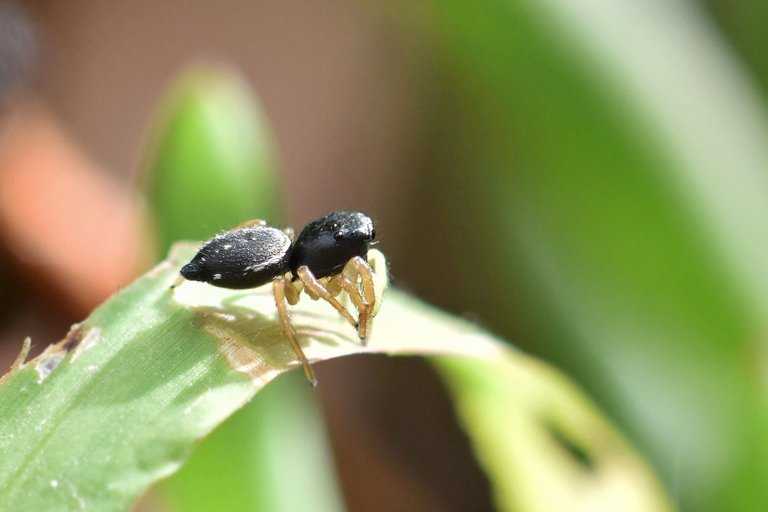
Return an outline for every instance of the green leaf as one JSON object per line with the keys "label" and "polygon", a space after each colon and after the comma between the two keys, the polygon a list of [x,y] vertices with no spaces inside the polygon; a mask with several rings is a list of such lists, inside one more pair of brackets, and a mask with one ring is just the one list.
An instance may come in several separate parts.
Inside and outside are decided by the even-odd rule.
{"label": "green leaf", "polygon": [[[171,291],[179,266],[192,256],[193,248],[177,248],[171,257],[101,306],[57,344],[3,378],[0,397],[0,510],[125,510],[152,484],[176,471],[189,456],[196,444],[276,376],[296,366],[293,353],[284,339],[269,286],[249,291],[218,290],[203,283],[186,282]],[[346,323],[326,304],[304,299],[290,311],[307,355],[314,361],[355,353],[382,352],[390,354],[463,355],[495,361],[527,373],[554,415],[564,415],[586,434],[604,436],[618,457],[630,461],[615,479],[596,479],[604,493],[625,492],[627,483],[644,499],[661,501],[657,483],[637,458],[602,422],[593,422],[594,412],[568,383],[558,376],[552,389],[545,384],[553,379],[553,372],[512,351],[473,326],[447,316],[399,292],[388,289],[368,347],[360,346],[354,329]],[[567,401],[549,395],[549,389],[566,390]],[[499,394],[495,406],[508,407],[507,397]],[[386,276],[380,275],[377,287],[384,289]],[[382,264],[381,256],[372,250],[374,260]],[[499,444],[507,435],[499,432]]]}
{"label": "green leaf", "polygon": [[663,491],[644,462],[632,455],[626,444],[600,415],[593,405],[559,373],[524,354],[508,353],[503,357],[485,360],[470,358],[436,358],[435,362],[454,396],[457,408],[478,454],[492,481],[496,501],[500,510],[517,511],[560,511],[565,510],[661,512],[670,508]]}
{"label": "green leaf", "polygon": [[176,509],[186,512],[218,510],[253,510],[286,511],[301,510],[326,511],[345,510],[321,413],[303,373],[299,371],[281,376],[259,392],[258,398],[239,410],[203,441],[186,464],[161,489],[162,501],[172,503]]}

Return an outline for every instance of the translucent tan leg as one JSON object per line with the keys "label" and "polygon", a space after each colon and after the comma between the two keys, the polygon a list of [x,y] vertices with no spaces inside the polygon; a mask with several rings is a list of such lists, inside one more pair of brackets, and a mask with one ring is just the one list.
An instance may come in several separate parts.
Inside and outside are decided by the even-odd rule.
{"label": "translucent tan leg", "polygon": [[342,290],[347,292],[355,307],[359,312],[367,306],[361,295],[358,286],[353,281],[343,274],[339,274],[330,279],[325,288],[334,296],[337,296]]}
{"label": "translucent tan leg", "polygon": [[343,318],[356,328],[358,327],[358,323],[349,312],[318,280],[307,266],[302,266],[296,271],[299,278],[304,284],[307,291],[312,293],[324,300],[336,309]]}
{"label": "translucent tan leg", "polygon": [[338,275],[333,277],[326,280],[324,284],[325,287],[328,292],[335,297],[338,297],[342,290],[342,286],[338,281]]}
{"label": "translucent tan leg", "polygon": [[252,227],[258,226],[262,227],[268,225],[266,221],[261,219],[253,219],[251,220],[245,221],[235,226],[232,230],[234,230]]}
{"label": "translucent tan leg", "polygon": [[288,304],[295,305],[299,302],[300,298],[300,294],[304,285],[300,281],[292,282],[286,277],[285,279],[286,281],[284,288],[285,293]]}
{"label": "translucent tan leg", "polygon": [[360,256],[356,256],[349,261],[347,265],[352,267],[358,274],[362,282],[363,291],[366,303],[372,307],[375,305],[376,299],[376,295],[373,277],[373,270],[367,261]]}
{"label": "translucent tan leg", "polygon": [[295,230],[291,227],[286,227],[282,229],[283,233],[293,242],[296,238],[296,234]]}
{"label": "translucent tan leg", "polygon": [[367,335],[370,315],[368,311],[369,307],[362,298],[359,288],[355,282],[344,274],[340,274],[331,278],[326,285],[326,289],[334,296],[338,296],[341,291],[346,291],[357,311],[358,315],[358,327],[357,327],[359,338],[364,339]]}
{"label": "translucent tan leg", "polygon": [[346,291],[357,311],[358,315],[358,324],[357,328],[360,339],[364,341],[368,335],[371,315],[370,314],[370,306],[363,300],[359,287],[357,283],[343,274],[339,274],[330,280],[341,290]]}
{"label": "translucent tan leg", "polygon": [[375,316],[378,312],[381,306],[384,291],[387,287],[388,283],[388,271],[386,261],[382,254],[376,250],[372,250],[368,252],[367,260],[373,272],[371,276],[373,281],[373,285],[375,294],[375,304],[373,305],[371,315]]}
{"label": "translucent tan leg", "polygon": [[[285,334],[290,344],[301,364],[306,377],[312,386],[317,386],[317,381],[314,372],[298,341],[290,318],[287,311],[286,304],[289,300],[287,296],[291,296],[296,291],[286,277],[280,276],[273,279],[273,289],[274,297],[280,320]],[[294,289],[294,292],[289,291]]]}
{"label": "translucent tan leg", "polygon": [[[356,273],[360,280],[365,301],[365,307],[359,312],[359,335],[361,340],[365,341],[369,335],[373,317],[374,317],[377,311],[377,299],[373,276],[373,270],[366,260],[361,257],[357,256],[349,261],[345,267],[344,275],[347,276],[351,273],[350,269]],[[357,278],[352,281],[357,284]]]}

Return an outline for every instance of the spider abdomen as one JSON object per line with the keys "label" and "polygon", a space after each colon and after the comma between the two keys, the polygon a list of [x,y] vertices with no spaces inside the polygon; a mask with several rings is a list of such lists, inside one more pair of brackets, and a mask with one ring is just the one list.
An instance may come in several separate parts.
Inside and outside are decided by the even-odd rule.
{"label": "spider abdomen", "polygon": [[288,272],[291,249],[291,241],[286,234],[275,228],[264,226],[258,226],[229,231],[216,236],[208,241],[191,261],[181,269],[181,275],[186,279],[206,282],[212,285],[225,288],[238,289],[254,288],[268,283],[275,277]]}

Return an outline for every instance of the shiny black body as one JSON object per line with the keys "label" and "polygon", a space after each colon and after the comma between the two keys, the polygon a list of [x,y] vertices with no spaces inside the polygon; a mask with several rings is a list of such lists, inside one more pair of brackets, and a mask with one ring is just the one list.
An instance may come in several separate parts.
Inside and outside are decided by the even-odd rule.
{"label": "shiny black body", "polygon": [[306,265],[317,278],[327,277],[341,272],[348,261],[356,256],[366,257],[370,242],[375,238],[375,232],[372,220],[364,214],[357,212],[333,212],[309,224],[303,229],[294,243],[290,260],[290,268],[295,277],[297,271],[299,267]]}
{"label": "shiny black body", "polygon": [[299,267],[307,266],[318,279],[340,273],[349,260],[356,256],[366,257],[369,246],[375,235],[372,219],[360,212],[333,212],[307,225],[292,244],[288,235],[277,229],[267,226],[246,227],[226,232],[207,241],[191,261],[181,269],[181,275],[188,280],[203,281],[215,286],[236,289],[254,288],[266,284],[276,277],[291,272],[295,278]]}
{"label": "shiny black body", "polygon": [[288,273],[291,241],[287,235],[278,229],[266,226],[257,226],[238,229],[220,234],[206,242],[192,260],[180,270],[181,275],[188,280],[203,281],[219,287],[237,289],[253,288],[269,283],[275,276]]}

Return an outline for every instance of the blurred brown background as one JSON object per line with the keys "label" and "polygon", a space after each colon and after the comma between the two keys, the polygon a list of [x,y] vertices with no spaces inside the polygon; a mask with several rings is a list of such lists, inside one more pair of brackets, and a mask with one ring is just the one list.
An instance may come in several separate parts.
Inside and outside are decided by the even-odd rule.
{"label": "blurred brown background", "polygon": [[145,128],[159,95],[182,67],[199,59],[223,60],[238,67],[259,93],[279,140],[292,216],[297,222],[306,220],[321,211],[335,208],[351,194],[361,199],[351,201],[366,205],[398,192],[390,176],[403,164],[398,157],[406,134],[402,134],[403,117],[411,115],[414,90],[405,76],[410,54],[373,13],[357,2],[242,2],[148,2],[30,2],[29,9],[39,27],[41,45],[39,74],[36,81],[40,92],[60,120],[95,161],[117,175],[130,179],[136,172]]}

